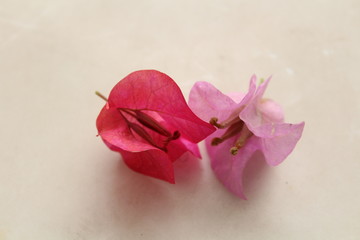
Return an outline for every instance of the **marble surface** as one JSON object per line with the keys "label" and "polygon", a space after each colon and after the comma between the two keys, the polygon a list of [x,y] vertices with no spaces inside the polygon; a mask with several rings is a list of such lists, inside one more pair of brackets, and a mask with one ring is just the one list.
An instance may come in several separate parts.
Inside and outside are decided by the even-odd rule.
{"label": "marble surface", "polygon": [[[0,240],[35,239],[39,240],[90,239],[347,239],[360,239],[360,82],[358,78],[360,62],[360,4],[359,0],[329,1],[191,1],[187,0],[179,1],[90,1],[0,0],[0,11],[0,236]],[[181,159],[176,163],[176,186],[134,173],[125,166],[117,153],[109,151],[96,135],[95,120],[103,104],[102,100],[94,95],[95,89],[107,94],[116,82],[132,71],[150,68],[163,71],[176,80],[187,97],[193,83],[200,80],[209,81],[225,92],[246,90],[249,77],[254,73],[261,77],[274,76],[265,95],[283,104],[288,122],[306,121],[303,137],[294,151],[283,164],[275,168],[269,167],[260,161],[254,161],[248,167],[245,179],[245,190],[249,200],[244,201],[228,193],[213,175],[202,143],[203,160]]]}

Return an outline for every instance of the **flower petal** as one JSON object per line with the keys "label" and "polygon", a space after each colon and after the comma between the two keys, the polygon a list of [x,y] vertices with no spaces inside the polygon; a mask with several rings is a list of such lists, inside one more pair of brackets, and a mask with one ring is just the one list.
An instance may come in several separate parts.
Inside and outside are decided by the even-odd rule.
{"label": "flower petal", "polygon": [[274,134],[273,126],[276,123],[283,123],[284,119],[284,114],[282,109],[280,105],[273,101],[268,99],[261,99],[264,93],[271,78],[269,78],[258,87],[254,96],[244,108],[239,115],[240,119],[244,121],[249,129],[257,136],[265,136],[259,131],[262,130],[267,129],[270,137]]}
{"label": "flower petal", "polygon": [[262,99],[258,105],[257,107],[261,114],[261,115],[263,122],[267,123],[271,122],[276,123],[283,123],[284,121],[284,115],[282,107],[279,104],[272,100],[268,99]]}
{"label": "flower petal", "polygon": [[165,74],[155,70],[142,70],[131,73],[127,76],[116,85],[111,92],[109,98],[109,106],[117,108],[126,108],[142,110],[148,110],[157,112],[164,120],[167,124],[180,131],[182,136],[192,142],[196,143],[202,140],[214,131],[214,127],[198,118],[189,108],[178,86],[170,77]]}
{"label": "flower petal", "polygon": [[127,125],[123,117],[119,113],[117,109],[112,108],[108,108],[104,106],[99,115],[96,121],[96,123],[99,134],[108,147],[114,151],[119,151],[119,149],[127,151],[136,152],[144,151],[152,149],[158,149],[153,146],[149,144],[142,139],[137,137],[131,131]]}
{"label": "flower petal", "polygon": [[259,129],[259,132],[263,132],[264,137],[260,138],[256,138],[257,143],[254,143],[259,145],[260,149],[263,153],[266,160],[269,165],[275,166],[281,163],[293,150],[301,137],[305,123],[303,122],[298,124],[290,124],[284,123],[278,124],[274,124],[271,137],[269,137],[269,132],[268,125],[264,125],[265,129]]}
{"label": "flower petal", "polygon": [[170,160],[174,162],[177,159],[181,156],[187,151],[188,151],[196,157],[199,158],[201,158],[200,152],[198,147],[197,144],[193,143],[189,141],[184,138],[180,137],[180,138],[174,141],[171,141],[168,145],[167,150],[168,148],[168,155]]}
{"label": "flower petal", "polygon": [[250,80],[249,87],[247,94],[246,94],[238,105],[238,107],[241,107],[247,104],[253,98],[256,91],[256,83],[257,79],[256,75],[253,75]]}
{"label": "flower petal", "polygon": [[234,102],[239,103],[243,100],[242,99],[247,95],[243,93],[232,92],[232,93],[227,94],[227,96],[231,98]]}
{"label": "flower petal", "polygon": [[126,164],[133,170],[140,173],[169,182],[170,183],[175,183],[174,175],[174,171],[172,163],[168,157],[167,154],[159,150],[149,150],[142,152],[134,153],[126,151],[121,151],[121,154]]}
{"label": "flower petal", "polygon": [[219,130],[206,139],[206,145],[209,155],[211,162],[211,166],[220,182],[230,191],[241,198],[246,200],[243,190],[243,184],[242,180],[243,176],[243,172],[248,162],[259,147],[256,143],[256,137],[254,136],[250,138],[244,147],[239,150],[238,154],[234,156],[230,152],[230,148],[234,146],[237,136],[231,138],[217,146],[212,146],[211,141],[214,137],[218,137],[222,135],[225,130]]}
{"label": "flower petal", "polygon": [[265,80],[265,81],[260,84],[256,90],[256,92],[255,96],[257,99],[261,99],[263,97],[265,90],[266,90],[269,83],[272,77],[270,75],[270,77]]}
{"label": "flower petal", "polygon": [[231,109],[235,107],[236,103],[228,96],[224,94],[213,86],[213,85],[207,82],[201,82],[196,82],[192,88],[190,93],[189,100],[189,105],[192,110],[203,120],[208,122],[212,117],[217,117],[221,121],[225,120],[228,116],[231,111]]}

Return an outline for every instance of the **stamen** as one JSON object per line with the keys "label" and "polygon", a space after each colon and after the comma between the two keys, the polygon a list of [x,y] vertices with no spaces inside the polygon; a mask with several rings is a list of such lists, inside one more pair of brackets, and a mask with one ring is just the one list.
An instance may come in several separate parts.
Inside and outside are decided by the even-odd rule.
{"label": "stamen", "polygon": [[242,108],[237,111],[231,114],[231,116],[227,119],[221,123],[218,123],[218,118],[216,117],[212,117],[209,122],[211,124],[216,127],[220,129],[223,129],[228,127],[236,123],[241,121],[238,115],[242,109]]}
{"label": "stamen", "polygon": [[179,131],[175,131],[172,136],[168,137],[164,142],[164,147],[166,148],[169,143],[173,140],[175,140],[179,138],[181,134],[180,133]]}
{"label": "stamen", "polygon": [[171,140],[175,140],[179,138],[181,135],[179,131],[175,131],[171,137]]}
{"label": "stamen", "polygon": [[230,153],[233,155],[236,155],[237,154],[239,149],[237,147],[233,147],[230,149]]}
{"label": "stamen", "polygon": [[150,144],[155,147],[161,149],[159,150],[164,150],[162,151],[167,152],[166,145],[165,147],[161,147],[157,145],[150,135],[139,125],[135,123],[128,122],[128,126],[133,130],[140,136]]}
{"label": "stamen", "polygon": [[[153,146],[158,148],[163,151],[167,152],[167,146],[170,142],[170,141],[178,139],[181,135],[179,131],[176,131],[172,134],[166,129],[155,119],[147,114],[140,111],[141,110],[126,109],[122,108],[118,108],[119,113],[120,113],[127,123],[129,127],[137,133],[141,137]],[[164,142],[164,144],[162,147],[157,144],[151,136],[142,126],[144,126],[154,131],[163,136],[167,137]],[[141,125],[131,122],[126,118],[122,112],[123,112],[135,118]]]}
{"label": "stamen", "polygon": [[238,134],[242,130],[244,123],[242,120],[238,119],[238,121],[237,121],[230,126],[226,131],[220,138],[216,138],[212,139],[211,145],[214,146],[216,146],[221,143],[225,140],[230,138]]}
{"label": "stamen", "polygon": [[95,91],[95,94],[101,98],[105,101],[107,102],[108,100],[106,97],[99,92],[97,91]]}
{"label": "stamen", "polygon": [[240,136],[235,143],[235,146],[230,149],[230,152],[232,155],[236,155],[237,154],[239,149],[243,147],[245,144],[247,139],[251,137],[253,134],[247,127],[244,123],[244,126],[242,130],[241,131]]}
{"label": "stamen", "polygon": [[222,128],[220,123],[219,125],[218,122],[218,118],[214,117],[210,119],[209,123],[214,126],[218,128]]}
{"label": "stamen", "polygon": [[129,128],[136,132],[137,134],[145,140],[151,145],[159,149],[165,151],[163,152],[167,152],[166,145],[165,147],[161,147],[157,145],[153,139],[149,134],[149,133],[144,130],[141,126],[135,123],[130,122],[123,114],[119,108],[118,111],[120,114],[125,120]]}
{"label": "stamen", "polygon": [[221,138],[214,138],[213,140],[212,138],[211,144],[212,146],[216,146],[223,142],[225,140]]}
{"label": "stamen", "polygon": [[140,110],[120,109],[138,120],[141,124],[150,129],[158,133],[163,136],[168,137],[172,137],[172,134],[166,129],[156,120],[152,117],[147,114],[140,111]]}

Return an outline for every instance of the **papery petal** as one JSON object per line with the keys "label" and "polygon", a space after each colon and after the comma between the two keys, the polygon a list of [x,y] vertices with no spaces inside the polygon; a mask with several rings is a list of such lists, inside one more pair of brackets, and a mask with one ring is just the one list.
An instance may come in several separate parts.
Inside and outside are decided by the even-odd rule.
{"label": "papery petal", "polygon": [[282,107],[279,104],[272,100],[268,99],[262,99],[258,105],[257,106],[258,110],[260,111],[263,122],[267,123],[271,122],[276,123],[283,123],[284,121],[284,115]]}
{"label": "papery petal", "polygon": [[184,138],[180,137],[180,138],[174,141],[172,141],[167,145],[169,159],[174,162],[177,159],[181,156],[187,151],[188,151],[196,157],[198,158],[202,158],[201,157],[197,144],[193,143],[189,141]]}
{"label": "papery petal", "polygon": [[219,130],[206,139],[206,145],[207,149],[211,162],[211,166],[220,182],[230,191],[241,198],[246,200],[243,190],[243,172],[248,162],[259,147],[256,141],[256,137],[254,136],[250,138],[244,147],[239,150],[237,155],[232,155],[230,152],[230,148],[234,146],[237,136],[236,136],[225,141],[217,146],[212,146],[211,141],[214,137],[218,137],[222,135],[225,130]]}
{"label": "papery petal", "polygon": [[265,80],[265,81],[260,84],[256,90],[255,96],[257,99],[261,99],[262,98],[267,87],[272,77],[270,75],[270,77]]}
{"label": "papery petal", "polygon": [[274,124],[272,132],[265,125],[266,129],[260,129],[262,137],[256,138],[256,144],[258,144],[260,149],[263,153],[266,160],[269,165],[275,166],[281,163],[293,150],[301,137],[305,123],[304,122],[297,124],[289,124],[285,123],[279,124]]}
{"label": "papery petal", "polygon": [[157,148],[149,144],[142,139],[135,136],[131,131],[127,125],[123,117],[119,113],[117,109],[112,108],[108,108],[104,106],[99,115],[96,121],[96,123],[99,134],[108,147],[114,151],[119,151],[119,149],[134,152],[138,152]]}
{"label": "papery petal", "polygon": [[238,105],[240,108],[245,105],[249,103],[249,101],[253,98],[256,91],[256,83],[257,79],[256,75],[253,75],[250,80],[248,92],[246,94],[242,99]]}
{"label": "papery petal", "polygon": [[172,163],[168,157],[167,154],[160,150],[149,150],[141,152],[135,153],[125,151],[121,151],[121,156],[122,154],[123,159],[128,166],[135,171],[146,175],[166,181],[170,183],[175,183],[174,175],[174,171]]}
{"label": "papery petal", "polygon": [[232,93],[227,94],[227,96],[231,98],[234,102],[239,103],[243,100],[242,99],[247,95],[243,93],[232,92]]}
{"label": "papery petal", "polygon": [[214,127],[198,118],[189,108],[178,86],[170,77],[165,74],[155,70],[142,70],[131,73],[127,76],[116,85],[111,92],[108,101],[110,107],[135,109],[142,110],[149,110],[157,112],[164,120],[167,124],[180,131],[182,136],[192,142],[196,143],[200,141],[210,134],[215,130]]}
{"label": "papery petal", "polygon": [[243,96],[240,102],[236,104],[236,105],[232,110],[231,108],[230,113],[227,120],[231,120],[238,117],[239,115],[247,105],[247,104],[251,103],[252,99],[253,99],[256,92],[256,75],[253,75],[250,80],[249,89],[247,93]]}
{"label": "papery petal", "polygon": [[189,101],[189,105],[192,110],[203,120],[208,122],[212,117],[217,117],[221,121],[225,120],[229,115],[231,111],[237,104],[228,96],[224,94],[216,88],[210,83],[201,81],[202,82],[196,82],[192,88],[190,92]]}
{"label": "papery petal", "polygon": [[190,153],[194,156],[199,159],[201,159],[201,156],[200,151],[198,145],[191,142],[183,138],[180,138],[180,140],[182,143]]}
{"label": "papery petal", "polygon": [[274,123],[282,123],[284,120],[284,115],[281,106],[271,100],[265,100],[261,99],[264,93],[271,78],[269,78],[258,87],[254,96],[240,113],[239,115],[240,119],[244,121],[251,132],[258,136],[262,136],[259,132],[259,127],[266,125],[270,129],[270,133],[274,131],[272,129]]}

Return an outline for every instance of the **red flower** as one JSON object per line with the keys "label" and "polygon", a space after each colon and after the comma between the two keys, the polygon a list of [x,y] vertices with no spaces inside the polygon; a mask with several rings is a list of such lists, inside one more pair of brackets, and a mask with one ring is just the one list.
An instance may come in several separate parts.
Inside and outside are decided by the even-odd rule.
{"label": "red flower", "polygon": [[106,104],[101,111],[97,119],[96,123],[99,134],[104,142],[111,150],[120,152],[126,164],[132,169],[137,172],[167,181],[171,183],[175,183],[174,176],[174,172],[172,163],[188,150],[198,158],[202,157],[196,144],[214,132],[215,128],[197,117],[189,108],[177,84],[168,76],[163,73],[153,70],[142,70],[131,73],[114,86],[110,94]]}

